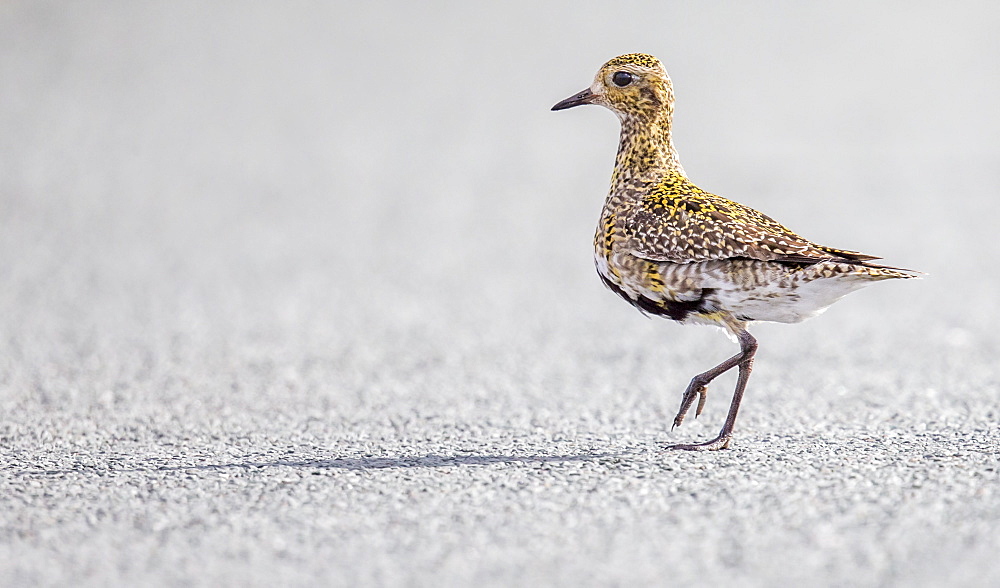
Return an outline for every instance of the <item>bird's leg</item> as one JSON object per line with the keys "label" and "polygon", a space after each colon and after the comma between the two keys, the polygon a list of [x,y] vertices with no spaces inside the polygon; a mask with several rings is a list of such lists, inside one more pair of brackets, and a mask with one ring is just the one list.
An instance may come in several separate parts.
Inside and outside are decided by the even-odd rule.
{"label": "bird's leg", "polygon": [[722,374],[736,366],[745,358],[742,351],[709,370],[693,377],[682,397],[681,405],[673,423],[672,429],[681,425],[697,395],[699,401],[696,411],[696,417],[701,415],[707,396],[707,385]]}
{"label": "bird's leg", "polygon": [[[737,334],[741,347],[741,353],[727,360],[715,368],[695,377],[685,393],[680,412],[675,419],[674,426],[679,425],[694,399],[694,394],[700,394],[704,397],[704,386],[707,382],[735,366],[739,365],[739,374],[730,409],[723,427],[718,436],[714,439],[705,443],[672,445],[670,449],[695,450],[715,450],[727,448],[730,442],[740,404],[752,369],[754,356],[758,346],[756,339],[745,329],[741,329]],[[700,387],[700,393],[697,388],[692,390],[695,386]],[[707,381],[701,379],[708,376]]]}

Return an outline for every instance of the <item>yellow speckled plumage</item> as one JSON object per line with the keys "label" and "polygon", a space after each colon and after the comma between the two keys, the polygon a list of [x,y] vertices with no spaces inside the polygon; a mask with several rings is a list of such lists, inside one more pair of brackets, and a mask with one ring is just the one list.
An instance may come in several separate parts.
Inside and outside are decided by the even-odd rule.
{"label": "yellow speckled plumage", "polygon": [[611,185],[594,240],[596,268],[606,285],[643,312],[667,317],[683,323],[713,324],[724,328],[740,340],[741,353],[693,379],[685,393],[674,425],[680,425],[696,396],[700,415],[709,381],[736,366],[741,374],[726,423],[718,437],[704,444],[673,446],[682,449],[720,449],[729,445],[737,412],[758,343],[746,330],[751,321],[797,322],[816,315],[845,294],[878,280],[916,277],[916,272],[870,263],[878,257],[816,244],[754,209],[700,189],[687,178],[671,137],[674,96],[671,80],[657,57],[635,52],[617,57],[603,65],[589,88],[553,106],[554,111],[589,103],[605,106],[617,114],[622,127]]}

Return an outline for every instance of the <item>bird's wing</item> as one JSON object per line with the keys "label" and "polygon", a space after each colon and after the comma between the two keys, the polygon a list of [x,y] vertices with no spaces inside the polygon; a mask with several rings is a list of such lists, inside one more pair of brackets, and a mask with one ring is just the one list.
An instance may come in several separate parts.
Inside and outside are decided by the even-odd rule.
{"label": "bird's wing", "polygon": [[835,256],[858,262],[865,262],[873,260],[882,259],[882,257],[865,254],[858,252],[833,248],[824,246],[819,246],[820,249],[829,253]]}
{"label": "bird's wing", "polygon": [[739,258],[809,264],[830,260],[860,263],[877,257],[821,246],[803,238],[767,216],[749,207],[708,193],[690,194],[666,194],[653,192],[645,197],[629,214],[624,225],[625,248],[635,256],[652,261],[689,263],[720,259]]}

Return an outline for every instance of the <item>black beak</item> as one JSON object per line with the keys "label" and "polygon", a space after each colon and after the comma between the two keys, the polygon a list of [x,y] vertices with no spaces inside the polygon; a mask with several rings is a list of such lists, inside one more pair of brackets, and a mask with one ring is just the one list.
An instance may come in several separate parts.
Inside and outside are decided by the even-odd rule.
{"label": "black beak", "polygon": [[555,104],[550,110],[555,111],[566,109],[577,106],[591,103],[595,96],[588,88],[570,97]]}

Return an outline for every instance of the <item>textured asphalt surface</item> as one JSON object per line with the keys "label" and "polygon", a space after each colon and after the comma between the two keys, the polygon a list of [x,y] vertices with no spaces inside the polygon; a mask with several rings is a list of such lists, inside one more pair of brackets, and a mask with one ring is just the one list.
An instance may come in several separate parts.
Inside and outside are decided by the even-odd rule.
{"label": "textured asphalt surface", "polygon": [[[990,3],[870,5],[627,4],[600,9],[580,3],[353,7],[305,4],[72,3],[13,1],[0,8],[0,585],[473,585],[996,586],[1000,580],[1000,471],[998,288],[1000,17]],[[887,262],[928,272],[924,280],[876,284],[805,324],[755,326],[761,346],[732,449],[703,455],[663,451],[666,443],[708,439],[722,426],[734,377],[713,384],[705,414],[671,433],[669,425],[688,378],[737,351],[720,332],[645,319],[599,286],[589,247],[616,146],[616,120],[598,108],[549,113],[551,104],[587,86],[598,65],[616,54],[638,50],[660,55],[673,76],[678,97],[676,138],[688,173],[700,186],[753,205],[820,243],[883,255]]]}

